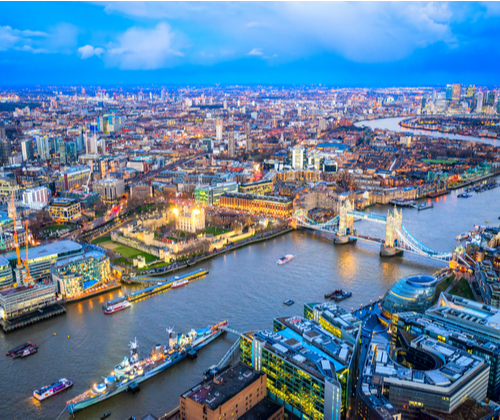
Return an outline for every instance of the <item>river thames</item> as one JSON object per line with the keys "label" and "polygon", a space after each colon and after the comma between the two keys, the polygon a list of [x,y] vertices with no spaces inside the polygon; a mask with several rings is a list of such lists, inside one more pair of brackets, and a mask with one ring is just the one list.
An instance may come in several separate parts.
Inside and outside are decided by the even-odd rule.
{"label": "river thames", "polygon": [[[66,401],[84,391],[110,373],[129,351],[128,343],[138,337],[140,355],[149,355],[152,345],[167,341],[165,329],[171,325],[179,333],[203,327],[228,318],[231,327],[241,332],[272,327],[272,318],[282,315],[302,314],[304,302],[322,301],[324,293],[340,288],[353,292],[353,297],[342,304],[347,310],[380,298],[399,278],[416,273],[432,273],[443,267],[442,263],[408,254],[401,258],[381,259],[377,246],[362,243],[334,247],[330,238],[310,231],[295,231],[266,242],[246,247],[184,271],[204,267],[211,271],[209,275],[185,287],[133,303],[130,309],[108,316],[104,315],[101,306],[104,301],[118,296],[118,292],[67,305],[67,314],[8,334],[0,334],[1,349],[5,351],[26,341],[32,341],[40,345],[38,353],[26,359],[1,358],[2,396],[0,403],[1,419],[56,419],[64,409]],[[76,419],[98,418],[105,412],[112,411],[111,419],[125,419],[132,415],[141,418],[150,412],[158,417],[176,407],[179,401],[179,395],[201,380],[205,369],[217,363],[235,340],[232,335],[225,335],[201,351],[195,361],[185,360],[140,385],[141,392],[135,395],[125,392],[77,413]],[[465,199],[456,198],[460,190],[433,200],[434,208],[420,212],[413,209],[403,209],[403,224],[417,239],[436,250],[450,251],[457,246],[456,236],[478,224],[500,224],[500,187]],[[63,377],[72,378],[75,383],[72,388],[41,403],[32,398],[32,391]],[[363,221],[354,223],[359,232],[384,237],[384,226]],[[289,252],[296,257],[289,263],[278,267],[276,260]],[[388,206],[377,206],[366,210],[380,214],[387,214]],[[291,298],[297,303],[290,307],[283,307],[282,302]],[[60,417],[66,419],[69,415],[66,410]]]}
{"label": "river thames", "polygon": [[371,120],[367,120],[356,122],[354,125],[358,127],[366,126],[372,129],[390,130],[396,132],[410,132],[415,134],[438,138],[448,138],[454,140],[459,140],[483,143],[498,147],[500,145],[500,141],[496,139],[491,139],[483,137],[478,137],[454,134],[447,134],[436,131],[420,130],[414,130],[399,126],[400,121],[410,118],[411,117],[392,117],[390,118],[384,118]]}

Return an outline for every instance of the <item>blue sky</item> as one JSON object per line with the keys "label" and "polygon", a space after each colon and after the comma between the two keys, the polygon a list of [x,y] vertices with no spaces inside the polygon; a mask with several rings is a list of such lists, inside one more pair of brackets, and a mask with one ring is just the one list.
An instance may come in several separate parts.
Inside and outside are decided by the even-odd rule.
{"label": "blue sky", "polygon": [[413,2],[388,3],[267,2],[153,3],[131,2],[105,3],[0,2],[0,84],[214,84],[299,84],[318,83],[341,86],[437,85],[456,82],[490,85],[499,84],[500,64],[500,2],[479,3]]}

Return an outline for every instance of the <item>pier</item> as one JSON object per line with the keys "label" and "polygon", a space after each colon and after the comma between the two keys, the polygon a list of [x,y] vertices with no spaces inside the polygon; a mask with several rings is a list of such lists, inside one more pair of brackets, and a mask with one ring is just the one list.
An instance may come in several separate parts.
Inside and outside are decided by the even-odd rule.
{"label": "pier", "polygon": [[[165,279],[144,277],[146,276],[132,277],[129,282],[145,283],[150,285],[142,289],[133,292],[126,296],[126,299],[130,302],[142,299],[167,290],[171,289],[173,283],[180,281],[187,280],[189,283],[199,279],[207,275],[209,271],[205,269],[199,269],[181,276],[177,276],[172,279],[163,278]],[[112,302],[106,302],[109,304]]]}
{"label": "pier", "polygon": [[1,320],[0,323],[5,333],[17,329],[22,328],[49,318],[66,313],[66,309],[62,305],[58,304],[53,304],[39,309],[36,311],[13,318]]}

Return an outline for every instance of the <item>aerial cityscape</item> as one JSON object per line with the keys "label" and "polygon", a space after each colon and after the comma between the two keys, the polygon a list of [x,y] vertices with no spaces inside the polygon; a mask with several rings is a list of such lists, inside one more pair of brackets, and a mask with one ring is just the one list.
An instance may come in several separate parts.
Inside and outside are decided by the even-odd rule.
{"label": "aerial cityscape", "polygon": [[416,3],[190,2],[0,3],[0,343],[7,356],[0,360],[3,377],[0,419],[267,420],[421,419],[444,420],[500,419],[500,88],[498,84],[500,3]]}

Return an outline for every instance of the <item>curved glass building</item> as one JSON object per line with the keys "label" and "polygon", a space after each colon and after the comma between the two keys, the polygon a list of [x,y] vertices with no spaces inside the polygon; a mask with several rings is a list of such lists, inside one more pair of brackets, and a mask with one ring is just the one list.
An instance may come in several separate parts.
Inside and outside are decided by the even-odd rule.
{"label": "curved glass building", "polygon": [[436,291],[437,280],[435,277],[427,275],[414,275],[402,279],[391,287],[382,300],[381,305],[382,316],[390,319],[393,313],[406,312],[410,311],[422,313],[430,307]]}

